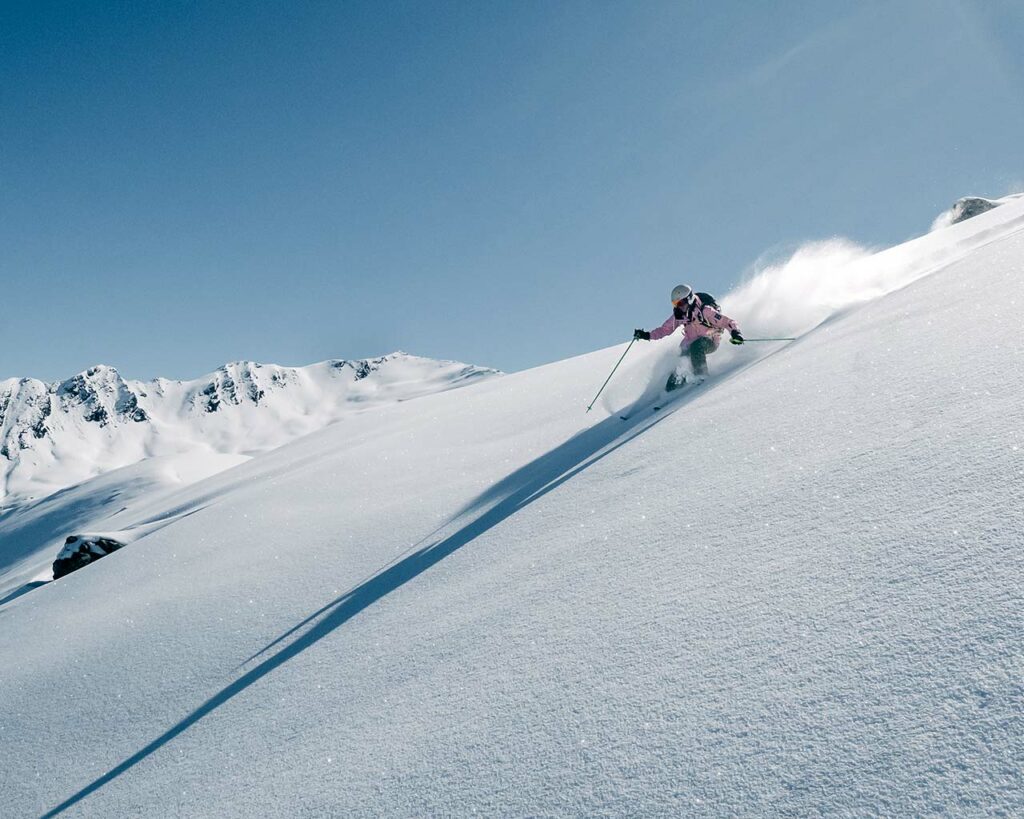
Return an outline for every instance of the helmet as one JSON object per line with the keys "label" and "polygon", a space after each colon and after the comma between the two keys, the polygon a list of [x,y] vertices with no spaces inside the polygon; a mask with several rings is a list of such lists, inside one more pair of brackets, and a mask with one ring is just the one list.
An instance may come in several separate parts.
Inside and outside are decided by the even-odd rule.
{"label": "helmet", "polygon": [[692,303],[695,297],[693,290],[689,285],[681,284],[673,288],[671,295],[671,301],[673,305],[677,305],[683,301],[687,301]]}

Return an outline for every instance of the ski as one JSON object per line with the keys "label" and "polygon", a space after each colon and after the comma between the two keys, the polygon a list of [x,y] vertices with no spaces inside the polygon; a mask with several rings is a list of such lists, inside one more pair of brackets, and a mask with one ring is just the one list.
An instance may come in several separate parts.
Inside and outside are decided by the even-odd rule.
{"label": "ski", "polygon": [[[663,409],[675,399],[672,394],[683,389],[689,389],[699,386],[706,382],[706,377],[696,377],[689,376],[687,380],[671,391],[666,391],[662,400],[652,406],[649,407],[652,412],[657,412]],[[619,415],[620,420],[627,421],[646,408],[638,408],[632,412],[625,414]]]}

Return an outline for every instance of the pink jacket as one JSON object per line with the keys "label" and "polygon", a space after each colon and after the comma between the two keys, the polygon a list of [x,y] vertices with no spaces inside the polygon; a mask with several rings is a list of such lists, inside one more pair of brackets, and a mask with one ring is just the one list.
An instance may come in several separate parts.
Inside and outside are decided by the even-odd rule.
{"label": "pink jacket", "polygon": [[[660,326],[650,332],[650,340],[658,340],[671,334],[680,326],[685,327],[681,347],[686,350],[698,337],[710,337],[717,345],[724,330],[738,330],[738,325],[734,320],[723,314],[711,305],[703,305],[698,298],[692,307],[688,306],[681,310],[674,310],[673,314]],[[684,317],[676,318],[681,313]]]}

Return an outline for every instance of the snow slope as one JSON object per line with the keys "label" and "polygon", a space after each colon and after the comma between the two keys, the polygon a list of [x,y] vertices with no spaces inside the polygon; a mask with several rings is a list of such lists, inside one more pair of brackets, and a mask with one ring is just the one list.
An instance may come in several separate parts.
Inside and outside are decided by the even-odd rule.
{"label": "snow slope", "polygon": [[148,519],[123,526],[119,523],[131,514],[131,509],[146,501],[158,504],[185,486],[249,460],[248,456],[196,450],[182,454],[149,458],[142,462],[108,472],[90,480],[54,493],[40,500],[16,507],[0,517],[0,602],[32,585],[52,580],[52,564],[67,536],[75,534],[109,532],[122,542],[132,541],[150,532]]}
{"label": "snow slope", "polygon": [[[1024,203],[1011,203],[881,254],[824,252],[816,279],[803,259],[761,273],[723,302],[748,331],[810,330],[792,345],[723,349],[711,360],[716,376],[657,412],[637,411],[627,423],[617,418],[671,362],[672,340],[639,348],[594,413],[581,412],[622,346],[355,416],[167,496],[133,504],[115,528],[167,523],[102,561],[0,607],[0,790],[3,815],[294,816],[468,814],[1020,814],[1024,809],[1024,709],[1021,586],[1024,575],[1024,446],[1019,318],[1024,298]],[[781,311],[767,294],[798,292],[800,280],[810,288],[803,305]],[[954,298],[965,281],[971,298]]]}
{"label": "snow slope", "polygon": [[499,374],[495,370],[449,361],[436,361],[399,352],[370,360],[333,360],[298,368],[237,361],[195,381],[126,381],[112,367],[96,366],[66,381],[48,384],[30,378],[0,381],[0,599],[51,578],[50,566],[66,536],[90,530],[120,531],[119,540],[133,540],[149,529],[123,529],[119,522],[147,497],[157,500],[176,490],[356,413],[464,386]]}

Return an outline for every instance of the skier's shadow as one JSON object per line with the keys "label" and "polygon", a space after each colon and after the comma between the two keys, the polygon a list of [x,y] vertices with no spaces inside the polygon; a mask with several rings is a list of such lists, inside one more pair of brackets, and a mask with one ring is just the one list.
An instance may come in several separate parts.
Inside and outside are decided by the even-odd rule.
{"label": "skier's shadow", "polygon": [[[656,414],[633,406],[628,421],[613,415],[567,440],[559,446],[513,472],[465,506],[446,523],[414,545],[408,552],[313,613],[246,660],[244,665],[282,646],[140,750],[45,814],[44,819],[58,815],[128,771],[212,712],[279,667],[326,637],[353,617],[524,508],[574,477],[678,410],[683,401],[677,399]],[[454,527],[455,531],[444,536],[445,531]]]}

